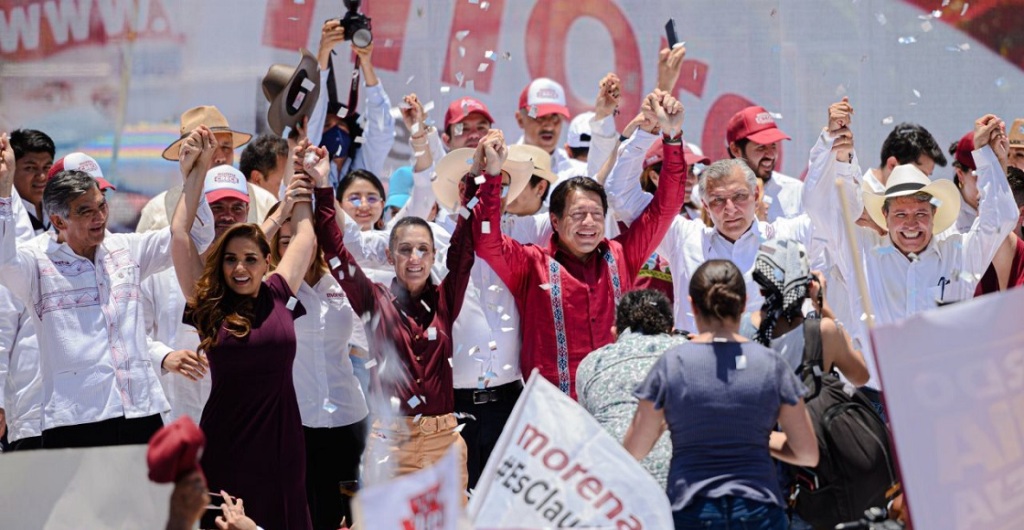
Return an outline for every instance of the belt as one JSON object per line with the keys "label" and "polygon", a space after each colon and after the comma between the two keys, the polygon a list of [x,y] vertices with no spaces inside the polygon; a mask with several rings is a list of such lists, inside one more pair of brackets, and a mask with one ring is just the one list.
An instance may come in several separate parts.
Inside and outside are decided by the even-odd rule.
{"label": "belt", "polygon": [[468,402],[477,405],[499,402],[515,402],[518,398],[522,391],[523,387],[522,381],[516,381],[495,387],[482,389],[454,389],[456,401]]}
{"label": "belt", "polygon": [[424,434],[431,434],[446,430],[454,429],[458,424],[454,414],[450,413],[448,414],[433,416],[423,416],[419,415],[415,417],[402,416],[386,421],[375,420],[373,427],[379,430],[389,430],[395,432],[402,432],[414,434],[418,431]]}

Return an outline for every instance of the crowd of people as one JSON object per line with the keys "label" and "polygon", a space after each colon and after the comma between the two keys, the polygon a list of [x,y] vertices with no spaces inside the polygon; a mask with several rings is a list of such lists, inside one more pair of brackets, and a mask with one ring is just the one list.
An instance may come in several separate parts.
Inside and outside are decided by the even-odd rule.
{"label": "crowd of people", "polygon": [[[854,103],[845,97],[822,111],[823,124],[802,180],[775,172],[780,143],[789,139],[763,107],[745,107],[726,123],[729,159],[712,161],[684,137],[685,111],[673,94],[686,48],[662,50],[657,85],[644,97],[639,114],[620,132],[614,119],[623,98],[617,74],[604,76],[592,111],[571,117],[561,85],[541,77],[522,89],[514,124],[500,130],[486,103],[466,96],[450,103],[437,127],[415,94],[404,95],[399,106],[413,154],[410,164],[386,176],[384,166],[396,137],[391,99],[373,70],[373,46],[354,47],[364,94],[361,110],[331,91],[332,50],[346,38],[337,19],[322,27],[321,47],[296,67],[272,68],[264,83],[273,131],[256,137],[234,129],[214,105],[198,106],[181,113],[181,138],[166,148],[163,158],[178,162],[183,180],[147,203],[135,234],[109,233],[107,195],[118,192],[87,153],[58,153],[45,131],[21,129],[0,135],[0,422],[4,451],[147,443],[165,425],[187,417],[199,425],[205,445],[199,465],[176,476],[169,528],[203,528],[334,529],[353,522],[350,498],[361,482],[425,469],[454,447],[458,452],[463,487],[471,494],[530,373],[534,370],[584,406],[665,488],[678,528],[727,528],[729,521],[746,521],[748,528],[803,528],[790,510],[787,467],[815,467],[820,453],[799,369],[810,328],[820,336],[823,372],[837,372],[867,395],[881,418],[885,417],[880,383],[869,354],[868,322],[891,323],[935,307],[1024,285],[1024,122],[983,115],[946,151],[921,124],[899,123],[882,143],[877,167],[862,168],[854,144]],[[933,175],[948,159],[952,156],[953,180]],[[222,498],[224,507],[207,511],[208,491]]]}

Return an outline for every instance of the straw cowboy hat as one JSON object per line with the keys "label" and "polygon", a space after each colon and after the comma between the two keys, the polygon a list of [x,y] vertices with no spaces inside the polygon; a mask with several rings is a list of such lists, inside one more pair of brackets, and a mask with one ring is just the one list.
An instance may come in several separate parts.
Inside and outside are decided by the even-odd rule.
{"label": "straw cowboy hat", "polygon": [[302,49],[299,65],[272,64],[261,82],[264,95],[270,104],[267,114],[267,122],[275,134],[282,136],[285,128],[293,128],[311,113],[319,96],[320,86],[320,75],[317,60],[308,50]]}
{"label": "straw cowboy hat", "polygon": [[[435,169],[437,177],[431,185],[438,203],[445,208],[453,212],[459,208],[459,183],[470,169],[472,165],[475,150],[470,148],[459,148],[450,152],[436,164]],[[533,165],[530,161],[512,160],[511,153],[502,166],[503,173],[508,173],[510,177],[510,183],[506,199],[509,203],[524,190],[532,174]]]}
{"label": "straw cowboy hat", "polygon": [[200,106],[189,109],[180,116],[180,138],[168,146],[164,151],[162,155],[165,160],[178,161],[181,143],[194,129],[201,125],[205,125],[214,133],[231,133],[233,138],[233,147],[236,149],[244,145],[251,139],[252,135],[232,130],[225,116],[214,106]]}
{"label": "straw cowboy hat", "polygon": [[531,163],[533,167],[530,176],[536,175],[548,181],[551,186],[555,185],[559,180],[557,175],[551,171],[551,155],[542,149],[536,146],[521,144],[514,144],[509,146],[508,160],[526,161]]}
{"label": "straw cowboy hat", "polygon": [[888,177],[885,192],[881,194],[864,191],[862,195],[865,208],[873,220],[883,229],[888,229],[882,209],[885,199],[893,197],[909,196],[919,192],[927,193],[937,200],[932,202],[936,207],[933,219],[933,234],[942,233],[955,222],[959,214],[961,203],[961,197],[954,183],[944,179],[932,180],[916,167],[910,164],[896,166]]}

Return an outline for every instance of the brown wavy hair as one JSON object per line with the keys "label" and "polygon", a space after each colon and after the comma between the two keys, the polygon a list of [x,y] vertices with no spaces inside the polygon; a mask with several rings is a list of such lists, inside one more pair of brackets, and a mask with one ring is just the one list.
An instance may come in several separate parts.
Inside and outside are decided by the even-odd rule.
{"label": "brown wavy hair", "polygon": [[237,295],[226,284],[222,266],[227,245],[234,238],[245,238],[255,243],[265,258],[269,259],[270,246],[264,233],[259,225],[251,223],[233,225],[214,241],[205,263],[202,274],[196,283],[192,297],[187,301],[200,338],[199,351],[209,352],[216,345],[218,332],[223,325],[229,334],[239,339],[245,339],[250,333],[253,319],[255,297]]}

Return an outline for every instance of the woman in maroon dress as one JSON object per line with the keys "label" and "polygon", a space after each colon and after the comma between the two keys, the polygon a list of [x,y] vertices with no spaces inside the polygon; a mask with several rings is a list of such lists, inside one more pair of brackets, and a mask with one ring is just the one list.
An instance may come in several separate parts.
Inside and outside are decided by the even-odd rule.
{"label": "woman in maroon dress", "polygon": [[[226,490],[244,499],[249,517],[267,529],[311,529],[305,489],[305,464],[303,431],[292,378],[292,368],[296,347],[293,320],[305,313],[294,295],[308,267],[315,245],[309,204],[313,181],[305,190],[295,190],[305,199],[293,209],[294,236],[289,245],[293,248],[266,279],[270,246],[257,224],[239,224],[231,227],[214,242],[203,264],[189,234],[198,208],[204,178],[215,143],[212,134],[202,126],[182,144],[182,173],[187,174],[182,197],[172,223],[172,251],[177,277],[188,302],[184,322],[195,326],[200,336],[199,350],[207,352],[212,376],[212,390],[200,423],[208,441],[201,463],[212,491]],[[326,152],[313,150],[323,161],[314,167],[305,167],[305,171],[328,171]]]}

